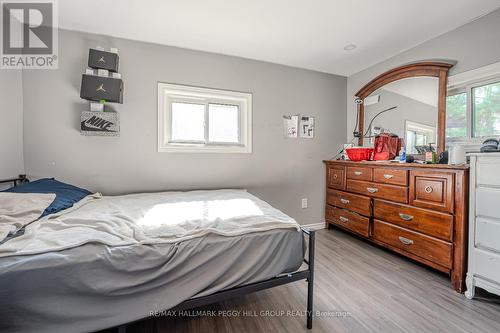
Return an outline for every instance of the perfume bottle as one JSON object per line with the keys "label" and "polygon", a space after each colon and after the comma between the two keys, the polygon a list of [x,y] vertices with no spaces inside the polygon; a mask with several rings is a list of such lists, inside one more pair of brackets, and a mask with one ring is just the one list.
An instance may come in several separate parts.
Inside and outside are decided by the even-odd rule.
{"label": "perfume bottle", "polygon": [[406,148],[403,146],[400,151],[399,156],[399,163],[406,163],[407,156],[406,155]]}
{"label": "perfume bottle", "polygon": [[404,139],[400,139],[401,144],[401,148],[399,154],[399,163],[406,163],[407,158],[406,153],[406,145]]}

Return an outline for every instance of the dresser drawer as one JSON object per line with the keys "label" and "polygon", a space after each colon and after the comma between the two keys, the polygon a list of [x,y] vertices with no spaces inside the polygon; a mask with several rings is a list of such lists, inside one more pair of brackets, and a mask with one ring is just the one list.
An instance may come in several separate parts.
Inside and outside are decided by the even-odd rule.
{"label": "dresser drawer", "polygon": [[453,228],[453,216],[445,213],[441,213],[429,210],[409,206],[380,200],[374,200],[373,214],[375,218],[393,223],[399,226],[403,227],[445,240],[451,241]]}
{"label": "dresser drawer", "polygon": [[491,249],[496,251],[500,253],[500,237],[499,239],[500,231],[500,221],[481,217],[476,218],[475,231],[475,245],[479,247]]}
{"label": "dresser drawer", "polygon": [[327,181],[328,187],[342,190],[345,189],[345,168],[342,166],[328,166],[327,177]]}
{"label": "dresser drawer", "polygon": [[365,167],[347,166],[346,178],[351,179],[359,180],[372,181],[373,179],[373,169],[371,168]]}
{"label": "dresser drawer", "polygon": [[327,203],[340,208],[344,208],[358,213],[362,215],[369,216],[371,215],[371,198],[363,196],[330,189],[327,192]]}
{"label": "dresser drawer", "polygon": [[426,259],[447,268],[452,268],[452,244],[432,237],[428,236],[378,220],[374,220],[372,231],[372,236],[374,239],[394,247],[413,254],[419,257]]}
{"label": "dresser drawer", "polygon": [[499,158],[497,154],[492,154],[492,156],[481,156],[477,158],[477,162],[476,181],[477,185],[482,186],[480,185],[491,186],[500,186]]}
{"label": "dresser drawer", "polygon": [[372,197],[385,199],[402,203],[408,203],[408,188],[406,187],[369,182],[352,180],[348,179],[347,182],[347,190],[353,192],[360,194],[366,195]]}
{"label": "dresser drawer", "polygon": [[476,191],[476,216],[490,217],[500,219],[500,189],[486,188],[479,187]]}
{"label": "dresser drawer", "polygon": [[474,259],[472,262],[473,267],[471,268],[475,275],[494,281],[500,281],[500,255],[495,253],[479,249],[474,249]]}
{"label": "dresser drawer", "polygon": [[454,174],[452,173],[425,171],[410,171],[410,204],[414,206],[448,212],[452,214],[454,207]]}
{"label": "dresser drawer", "polygon": [[381,168],[375,168],[373,177],[374,182],[406,186],[408,185],[408,171],[399,169]]}
{"label": "dresser drawer", "polygon": [[327,221],[335,224],[358,234],[365,237],[369,237],[369,218],[368,218],[346,210],[330,206],[327,206],[326,209],[327,212],[326,217]]}

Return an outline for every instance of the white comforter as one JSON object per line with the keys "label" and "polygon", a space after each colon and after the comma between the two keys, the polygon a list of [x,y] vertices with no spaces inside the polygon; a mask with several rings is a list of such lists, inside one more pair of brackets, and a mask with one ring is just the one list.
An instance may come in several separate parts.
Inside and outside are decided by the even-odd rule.
{"label": "white comforter", "polygon": [[56,196],[55,194],[23,193],[16,193],[4,192],[0,194],[0,242],[4,240],[8,235],[13,234],[26,225],[38,219],[43,213],[48,206],[52,203]]}
{"label": "white comforter", "polygon": [[58,214],[53,214],[26,226],[24,235],[11,239],[0,246],[0,257],[15,255],[25,255],[57,251],[75,247],[92,242],[115,246],[142,244],[173,243],[213,233],[228,236],[234,236],[254,232],[283,228],[299,228],[297,222],[268,204],[243,190],[216,190],[210,191],[170,192],[103,197],[95,194],[85,198],[73,207]]}

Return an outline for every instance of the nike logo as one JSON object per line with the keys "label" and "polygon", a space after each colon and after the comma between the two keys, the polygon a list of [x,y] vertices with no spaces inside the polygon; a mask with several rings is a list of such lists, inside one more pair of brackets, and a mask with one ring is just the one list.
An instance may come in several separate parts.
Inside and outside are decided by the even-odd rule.
{"label": "nike logo", "polygon": [[92,116],[92,117],[82,122],[81,123],[81,128],[82,130],[93,131],[116,132],[116,131],[109,128],[115,125],[110,121],[105,120],[96,116]]}

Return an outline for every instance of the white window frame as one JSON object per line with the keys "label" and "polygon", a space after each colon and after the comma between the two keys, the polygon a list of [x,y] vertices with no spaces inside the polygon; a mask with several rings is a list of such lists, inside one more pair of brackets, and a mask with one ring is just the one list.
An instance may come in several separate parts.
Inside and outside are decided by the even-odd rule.
{"label": "white window frame", "polygon": [[[446,146],[461,145],[480,146],[485,139],[490,137],[473,137],[473,131],[474,121],[472,93],[473,89],[479,87],[490,84],[500,82],[500,62],[466,72],[454,75],[448,78],[448,88],[447,97],[461,93],[466,93],[466,119],[467,133],[465,138],[446,138]],[[500,135],[493,138],[500,139]]]}
{"label": "white window frame", "polygon": [[[252,94],[248,93],[183,85],[158,82],[158,152],[223,153],[252,153]],[[171,106],[173,102],[179,102],[199,104],[205,104],[205,141],[188,141],[176,142],[171,139],[171,131],[172,113]],[[208,142],[208,131],[209,127],[208,118],[208,104],[216,104],[237,105],[239,108],[239,143],[212,142]]]}

